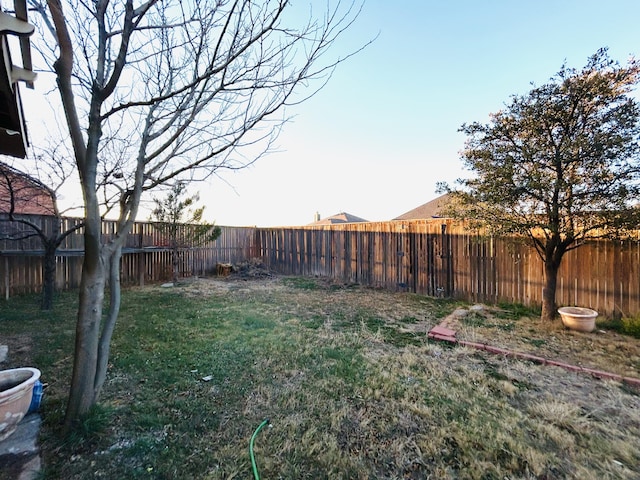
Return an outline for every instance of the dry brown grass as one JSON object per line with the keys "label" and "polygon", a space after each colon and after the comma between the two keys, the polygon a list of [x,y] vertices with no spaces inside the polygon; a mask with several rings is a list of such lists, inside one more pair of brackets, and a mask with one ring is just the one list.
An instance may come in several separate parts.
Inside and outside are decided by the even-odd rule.
{"label": "dry brown grass", "polygon": [[596,331],[587,334],[566,329],[558,319],[554,323],[542,322],[538,317],[527,315],[516,318],[501,318],[505,313],[502,308],[488,307],[483,310],[457,320],[458,337],[462,339],[491,344],[519,352],[528,353],[575,365],[602,370],[620,375],[638,378],[640,374],[640,342],[635,338],[617,333],[606,327],[606,322],[600,324]]}
{"label": "dry brown grass", "polygon": [[[557,479],[640,479],[640,397],[638,392],[614,382],[428,340],[426,332],[463,304],[310,279],[289,278],[229,279],[202,279],[170,291],[152,287],[128,292],[113,348],[113,363],[102,400],[111,413],[108,429],[82,446],[61,447],[51,420],[45,422],[45,447],[49,478],[167,478],[246,479],[252,477],[247,444],[256,426],[267,416],[272,423],[259,434],[255,450],[262,479]],[[612,333],[576,334],[490,307],[457,323],[459,337],[637,377],[640,341]],[[50,391],[47,416],[51,416],[64,389]],[[198,379],[204,374],[214,374],[210,383]]]}
{"label": "dry brown grass", "polygon": [[[305,451],[321,465],[330,465],[323,478],[437,478],[635,478],[640,474],[638,453],[632,445],[640,430],[640,404],[637,395],[616,383],[464,348],[452,348],[426,340],[427,330],[441,321],[444,313],[457,307],[456,302],[436,310],[430,300],[419,296],[352,287],[331,289],[331,284],[309,289],[284,288],[280,282],[269,281],[268,295],[280,297],[276,303],[293,315],[293,324],[313,312],[324,317],[316,336],[297,339],[303,352],[338,346],[361,349],[366,366],[366,381],[331,404],[318,391],[340,391],[340,384],[334,377],[316,381],[311,389],[304,385],[305,371],[288,372],[286,381],[264,391],[252,403],[255,415],[277,403],[287,413],[273,422],[284,435],[271,430],[263,440],[264,471],[281,472],[281,462]],[[458,322],[459,337],[576,364],[637,377],[640,341],[602,330],[589,335],[566,331],[559,324],[547,325],[532,317],[502,318],[500,309],[487,307],[473,319]],[[400,333],[411,331],[418,344],[397,345],[389,339],[388,326]],[[290,478],[310,478],[306,462],[285,462]],[[360,318],[358,329],[341,330],[344,316],[352,319],[366,316],[367,311],[376,319]],[[243,287],[239,291],[251,298],[259,297],[266,291],[263,284],[254,289]],[[300,412],[324,411],[327,418],[316,423]]]}

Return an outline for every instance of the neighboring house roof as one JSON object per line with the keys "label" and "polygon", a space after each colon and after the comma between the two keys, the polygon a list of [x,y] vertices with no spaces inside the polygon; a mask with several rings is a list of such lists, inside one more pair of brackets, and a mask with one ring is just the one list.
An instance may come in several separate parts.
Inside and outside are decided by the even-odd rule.
{"label": "neighboring house roof", "polygon": [[442,218],[441,212],[449,200],[449,194],[444,194],[393,219],[394,220],[410,220],[436,218]]}
{"label": "neighboring house roof", "polygon": [[48,187],[36,179],[7,165],[0,162],[0,213],[9,213],[13,203],[13,214],[55,215],[54,194]]}
{"label": "neighboring house roof", "polygon": [[354,223],[358,223],[367,222],[369,221],[351,214],[343,212],[315,221],[309,225],[326,225],[335,224]]}

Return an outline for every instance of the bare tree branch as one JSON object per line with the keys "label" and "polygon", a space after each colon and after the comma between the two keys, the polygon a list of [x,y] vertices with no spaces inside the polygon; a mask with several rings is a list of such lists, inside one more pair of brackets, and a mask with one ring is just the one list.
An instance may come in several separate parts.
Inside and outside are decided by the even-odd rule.
{"label": "bare tree branch", "polygon": [[[43,59],[55,73],[83,191],[85,252],[81,285],[72,385],[65,423],[70,428],[97,400],[106,372],[111,333],[119,310],[118,268],[122,245],[135,220],[143,193],[171,182],[204,180],[222,169],[244,169],[269,150],[288,116],[285,107],[304,101],[324,86],[336,66],[352,54],[329,58],[331,48],[358,16],[362,5],[330,0],[322,17],[302,20],[292,3],[285,0],[161,0],[113,2],[106,0],[47,0],[48,11],[39,0],[28,1],[42,17],[40,31],[53,48],[39,47]],[[101,215],[116,208],[118,213],[117,231],[104,242],[101,233]],[[108,313],[102,316],[107,278],[112,286]]]}

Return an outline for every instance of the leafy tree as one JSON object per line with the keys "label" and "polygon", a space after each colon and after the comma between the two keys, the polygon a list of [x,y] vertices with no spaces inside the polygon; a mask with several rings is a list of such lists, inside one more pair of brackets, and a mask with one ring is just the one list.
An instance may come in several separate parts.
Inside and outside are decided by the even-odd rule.
{"label": "leafy tree", "polygon": [[222,234],[219,226],[206,222],[202,219],[205,207],[193,208],[199,200],[199,194],[195,194],[185,198],[186,192],[186,185],[182,182],[176,182],[170,191],[164,199],[154,199],[155,207],[152,213],[152,219],[156,221],[155,228],[167,235],[169,239],[172,256],[172,280],[175,286],[178,280],[180,253],[183,248],[196,246],[216,240]]}
{"label": "leafy tree", "polygon": [[601,49],[589,59],[585,67],[580,71],[564,66],[548,83],[534,88],[526,95],[513,97],[505,109],[491,115],[489,124],[472,123],[460,128],[468,136],[462,156],[466,166],[474,174],[471,178],[458,180],[459,189],[452,189],[442,184],[440,189],[452,193],[451,211],[455,216],[486,227],[493,233],[520,235],[533,246],[544,263],[545,277],[543,292],[542,319],[553,320],[556,311],[555,296],[558,270],[564,254],[591,239],[615,236],[627,228],[637,226],[638,210],[633,207],[640,192],[640,128],[638,103],[630,94],[640,78],[640,65],[633,59],[624,67],[609,59],[607,49]]}
{"label": "leafy tree", "polygon": [[[328,2],[318,18],[310,8],[308,19],[287,0],[171,0],[125,1],[29,0],[29,6],[40,15],[33,42],[40,38],[37,49],[55,77],[83,192],[85,252],[79,296],[74,363],[65,421],[66,428],[72,427],[98,400],[106,376],[111,338],[120,307],[120,258],[124,242],[137,215],[141,196],[150,189],[182,179],[197,180],[209,177],[219,170],[243,168],[267,152],[287,118],[284,107],[302,102],[325,84],[336,66],[350,56],[325,60],[332,45],[355,20],[360,12],[353,3]],[[103,241],[100,219],[105,210],[117,213],[116,232]],[[316,87],[303,96],[299,90],[315,81]],[[103,310],[107,282],[109,297],[105,316]]]}

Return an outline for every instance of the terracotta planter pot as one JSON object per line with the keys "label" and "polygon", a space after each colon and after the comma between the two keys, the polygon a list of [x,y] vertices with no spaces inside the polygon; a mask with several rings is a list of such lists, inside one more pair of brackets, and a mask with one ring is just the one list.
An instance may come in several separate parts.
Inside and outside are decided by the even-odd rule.
{"label": "terracotta planter pot", "polygon": [[10,436],[15,430],[19,422],[25,415],[29,408],[31,402],[34,384],[40,377],[41,373],[37,368],[25,367],[0,371],[0,441]]}
{"label": "terracotta planter pot", "polygon": [[562,321],[565,326],[570,329],[585,332],[592,332],[595,328],[595,320],[598,315],[596,311],[588,308],[580,307],[563,307],[558,309],[558,312],[561,316]]}

